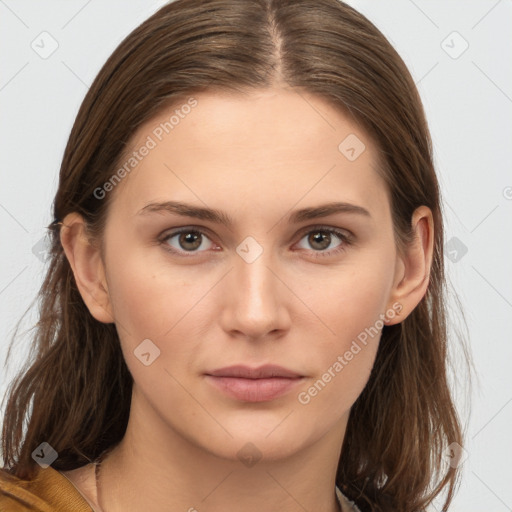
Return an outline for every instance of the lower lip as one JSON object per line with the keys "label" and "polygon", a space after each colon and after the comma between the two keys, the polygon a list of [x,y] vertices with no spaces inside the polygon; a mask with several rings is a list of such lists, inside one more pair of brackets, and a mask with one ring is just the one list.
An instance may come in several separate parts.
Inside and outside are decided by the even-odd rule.
{"label": "lower lip", "polygon": [[213,384],[218,389],[237,400],[249,402],[261,402],[273,400],[285,394],[302,381],[302,377],[292,378],[277,377],[269,378],[253,379],[229,377],[219,377],[207,375],[207,380]]}

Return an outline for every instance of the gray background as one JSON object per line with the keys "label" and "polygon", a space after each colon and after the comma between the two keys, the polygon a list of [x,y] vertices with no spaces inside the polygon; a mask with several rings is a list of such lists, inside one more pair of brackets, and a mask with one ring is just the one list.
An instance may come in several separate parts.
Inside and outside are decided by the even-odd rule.
{"label": "gray background", "polygon": [[[512,1],[350,0],[351,4],[372,20],[393,43],[411,70],[422,96],[434,142],[435,162],[443,190],[447,232],[447,270],[464,308],[476,373],[470,403],[466,398],[468,389],[466,373],[458,371],[457,400],[468,431],[462,484],[452,510],[468,512],[487,510],[499,512],[512,510],[512,441],[509,433],[512,422],[512,344],[510,339],[512,298],[510,255],[511,251],[512,205]],[[89,85],[108,56],[126,35],[165,2],[153,1],[0,0],[0,302],[0,361],[3,365],[14,327],[35,296],[44,274],[44,252],[39,244],[50,218],[50,207],[56,187],[59,164],[76,113]],[[7,384],[27,354],[28,328],[35,319],[34,311],[27,316],[14,350],[14,366],[7,374],[1,369],[0,398],[4,395]],[[455,366],[462,367],[460,350],[454,350]],[[462,316],[455,311],[454,328],[462,326]]]}

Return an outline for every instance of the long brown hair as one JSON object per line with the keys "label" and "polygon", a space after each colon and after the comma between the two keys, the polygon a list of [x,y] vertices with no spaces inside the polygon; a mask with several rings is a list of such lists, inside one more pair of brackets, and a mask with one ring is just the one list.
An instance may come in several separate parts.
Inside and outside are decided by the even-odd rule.
{"label": "long brown hair", "polygon": [[[444,462],[444,450],[452,443],[462,444],[461,429],[447,382],[447,337],[443,251],[443,229],[438,182],[434,170],[430,135],[420,97],[404,62],[379,30],[361,14],[339,0],[178,0],[163,7],[126,37],[102,68],[83,101],[65,148],[53,210],[57,220],[74,211],[84,216],[94,237],[101,238],[111,194],[100,200],[94,192],[112,177],[136,130],[153,116],[191,94],[213,89],[244,92],[281,83],[320,96],[361,124],[375,143],[380,155],[380,169],[389,190],[397,244],[406,244],[411,238],[412,212],[422,204],[432,209],[434,220],[434,253],[428,291],[415,310],[400,324],[384,327],[376,360],[367,386],[352,407],[336,478],[339,487],[365,511],[421,512],[442,490],[446,493],[444,509],[451,503],[459,470]],[[2,448],[6,469],[20,478],[31,478],[36,467],[30,453],[42,442],[48,442],[59,454],[52,466],[59,470],[75,469],[94,460],[103,450],[121,441],[127,427],[133,381],[123,358],[114,324],[96,322],[85,306],[60,243],[58,225],[52,223],[50,261],[39,295],[39,320],[35,331],[32,359],[9,387],[2,434]]]}

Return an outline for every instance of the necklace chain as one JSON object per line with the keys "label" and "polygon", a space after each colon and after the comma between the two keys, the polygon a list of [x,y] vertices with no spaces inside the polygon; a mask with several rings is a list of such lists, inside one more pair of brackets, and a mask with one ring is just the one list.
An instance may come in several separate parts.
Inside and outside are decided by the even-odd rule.
{"label": "necklace chain", "polygon": [[102,463],[105,456],[113,447],[109,447],[102,452],[95,463],[95,479],[96,503],[99,508],[98,512],[104,512],[102,505],[101,507],[99,488],[100,488],[99,481],[99,475],[101,467],[101,463]]}

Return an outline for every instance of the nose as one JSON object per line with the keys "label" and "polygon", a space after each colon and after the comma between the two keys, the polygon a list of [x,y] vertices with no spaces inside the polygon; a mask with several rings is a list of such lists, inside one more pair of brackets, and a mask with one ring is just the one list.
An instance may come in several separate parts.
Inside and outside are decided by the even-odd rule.
{"label": "nose", "polygon": [[223,296],[222,301],[221,323],[224,330],[233,336],[244,337],[253,340],[259,340],[270,337],[275,338],[281,336],[289,329],[291,324],[289,303],[291,293],[286,285],[286,277],[271,255],[269,251],[265,251],[255,260],[251,261],[235,255],[232,269],[226,277],[221,292]]}

